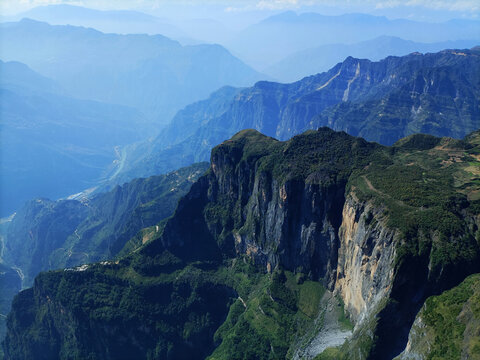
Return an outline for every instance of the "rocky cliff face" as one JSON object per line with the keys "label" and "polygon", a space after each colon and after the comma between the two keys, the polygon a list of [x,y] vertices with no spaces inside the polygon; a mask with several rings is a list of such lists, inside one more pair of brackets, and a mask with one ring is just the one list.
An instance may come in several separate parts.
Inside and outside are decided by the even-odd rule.
{"label": "rocky cliff face", "polygon": [[348,197],[344,205],[342,215],[342,222],[339,233],[340,242],[338,252],[338,264],[334,291],[339,294],[345,303],[345,307],[356,324],[360,324],[371,315],[372,311],[380,304],[382,300],[389,296],[394,274],[395,244],[397,233],[386,224],[384,211],[369,202],[362,202],[352,193]]}
{"label": "rocky cliff face", "polygon": [[284,84],[262,81],[249,88],[236,90],[224,89],[213,94],[209,99],[189,106],[177,114],[169,128],[154,141],[133,152],[114,181],[118,182],[148,174],[163,172],[197,161],[207,160],[213,147],[243,129],[252,128],[270,136],[285,140],[304,131],[325,126],[387,145],[413,133],[423,133],[460,138],[479,128],[480,109],[478,101],[480,86],[477,75],[480,59],[478,49],[467,50],[447,50],[432,54],[423,54],[416,53],[401,57],[392,57],[376,62],[349,57],[326,72],[308,77],[290,84]]}
{"label": "rocky cliff face", "polygon": [[[445,203],[441,204],[470,230],[451,233],[450,229],[442,229],[443,224],[430,217],[435,215],[434,204],[425,204],[432,209],[408,205],[377,189],[366,176],[376,177],[376,172],[366,170],[365,175],[350,177],[351,173],[379,160],[381,150],[353,140],[348,137],[342,138],[342,148],[350,157],[352,151],[358,150],[356,161],[349,159],[342,153],[328,152],[325,143],[332,147],[337,145],[327,130],[321,130],[323,143],[314,141],[301,149],[301,159],[309,159],[310,151],[322,155],[333,163],[350,163],[340,172],[338,168],[325,166],[302,173],[302,160],[295,156],[295,140],[281,150],[282,161],[288,165],[272,165],[277,159],[275,154],[281,143],[272,143],[272,147],[262,153],[250,148],[251,144],[264,141],[251,132],[242,133],[249,139],[242,148],[228,142],[213,151],[209,185],[203,191],[209,194],[207,203],[221,204],[230,210],[220,224],[207,223],[216,233],[233,242],[236,256],[247,256],[266,271],[271,271],[278,266],[294,271],[303,272],[321,281],[331,290],[341,296],[347,310],[357,326],[358,338],[368,327],[370,342],[376,336],[379,340],[366,356],[389,358],[400,352],[405,344],[408,331],[419,308],[428,295],[438,293],[460,281],[467,274],[478,270],[478,245],[472,242],[472,230],[478,228],[475,218],[475,210],[455,210],[456,205]],[[416,160],[422,162],[445,156],[441,147],[431,149],[438,141],[432,143],[429,137],[414,137],[402,146],[409,148],[430,150],[429,159]],[[392,215],[397,211],[428,214],[407,230],[393,224]],[[444,246],[451,247],[457,237],[462,239],[457,245],[461,247],[460,262],[450,253],[443,259],[438,259],[439,253],[445,251]],[[361,182],[365,190],[347,185],[347,180]],[[403,255],[413,241],[418,253]],[[399,154],[388,160],[396,162],[407,155]],[[362,158],[362,149],[372,157]],[[413,190],[409,188],[406,195],[410,197]],[[434,222],[427,226],[421,221]],[[380,172],[387,168],[382,164]]]}
{"label": "rocky cliff face", "polygon": [[[290,270],[308,274],[315,279],[323,279],[326,284],[333,285],[336,277],[337,253],[347,177],[355,168],[367,163],[368,153],[375,149],[375,145],[341,134],[335,134],[327,129],[291,141],[289,146],[247,130],[237,135],[239,141],[229,141],[212,152],[208,203],[230,207],[232,211],[226,220],[227,226],[219,227],[218,218],[212,218],[211,227],[229,231],[228,236],[236,255],[246,255],[269,272],[279,266]],[[321,154],[335,165],[323,164],[317,169],[316,154]],[[354,160],[348,160],[348,153],[341,150],[354,152],[360,156]],[[285,162],[280,168],[275,162],[281,159]],[[268,143],[266,148],[260,148],[262,143]],[[306,137],[307,145],[302,144]],[[237,145],[243,142],[243,148]]]}
{"label": "rocky cliff face", "polygon": [[[294,271],[307,273],[315,279],[321,279],[329,289],[340,295],[350,316],[358,327],[353,340],[370,327],[370,340],[377,339],[368,356],[376,358],[390,358],[402,350],[416,313],[428,295],[439,293],[462,280],[467,274],[478,270],[479,249],[473,237],[478,226],[475,207],[468,208],[463,197],[454,200],[456,190],[446,200],[438,199],[438,203],[465,226],[464,230],[443,229],[446,224],[431,218],[439,205],[427,202],[417,208],[376,188],[368,178],[377,176],[376,172],[368,170],[381,156],[381,150],[347,138],[342,139],[343,150],[351,156],[354,151],[359,151],[353,161],[342,154],[326,150],[325,143],[332,147],[337,145],[326,129],[321,131],[324,143],[313,142],[302,148],[302,159],[309,158],[309,149],[337,164],[345,162],[349,165],[341,170],[323,165],[319,170],[311,168],[301,176],[301,161],[294,156],[295,139],[282,152],[282,161],[287,162],[280,172],[277,164],[268,172],[268,165],[245,145],[241,154],[227,143],[212,152],[212,173],[215,179],[210,181],[210,202],[217,202],[224,197],[236,196],[230,201],[241,204],[241,217],[232,230],[236,254],[250,257],[268,272],[278,266]],[[435,147],[439,140],[432,141],[430,137],[414,137],[400,145],[411,150],[422,149],[430,151],[426,159],[416,158],[423,166],[437,157],[451,157],[452,153],[460,149],[446,145]],[[408,230],[394,224],[392,219],[396,212],[411,212],[421,219]],[[400,150],[390,161],[402,162],[407,155]],[[456,242],[461,260],[454,254],[444,254]],[[405,255],[406,246],[419,247],[416,253]],[[426,190],[437,192],[444,191],[426,186]],[[411,198],[413,189],[408,189],[405,196]],[[360,169],[364,171],[364,175],[352,174]],[[348,187],[346,179],[358,185]],[[361,157],[362,149],[371,156]],[[425,201],[418,195],[417,199],[421,204]],[[293,158],[300,162],[292,166]],[[396,187],[402,188],[402,183],[396,183]],[[398,221],[411,221],[408,217]],[[382,165],[380,172],[389,166]],[[445,258],[439,259],[440,251]],[[372,320],[377,324],[371,328]],[[275,155],[269,160],[275,162]]]}
{"label": "rocky cliff face", "polygon": [[[119,311],[127,316],[116,320],[108,332],[112,338],[121,334],[126,318],[136,326],[146,320],[148,331],[165,340],[140,347],[144,353],[157,346],[160,355],[168,347],[175,353],[184,340],[174,337],[183,332],[183,339],[189,339],[188,321],[179,321],[167,316],[175,313],[178,299],[188,314],[189,304],[206,302],[200,285],[206,281],[225,286],[225,294],[217,306],[224,309],[237,293],[241,297],[232,308],[217,338],[220,343],[212,358],[223,358],[228,354],[242,359],[244,338],[258,342],[258,358],[287,357],[292,351],[299,315],[294,315],[300,309],[306,314],[300,291],[292,278],[282,274],[283,269],[299,276],[297,283],[304,281],[302,276],[321,283],[340,297],[355,327],[352,337],[339,350],[338,358],[359,359],[390,359],[400,353],[406,345],[408,333],[418,311],[426,298],[457,284],[468,274],[479,271],[480,249],[478,241],[478,200],[470,195],[478,191],[476,183],[478,156],[478,133],[463,142],[424,136],[414,136],[389,148],[322,127],[282,143],[252,130],[243,131],[214,149],[211,156],[211,169],[193,185],[188,194],[180,200],[175,213],[158,235],[117,264],[97,265],[74,272],[59,272],[42,275],[43,296],[68,308],[78,307],[80,319],[99,313],[99,324],[108,324],[109,314]],[[17,348],[33,348],[27,333],[46,326],[33,317],[22,323],[15,321],[23,311],[39,313],[41,307],[29,304],[40,296],[36,291],[19,295],[9,322],[9,331],[5,345],[7,358],[17,359]],[[135,301],[151,304],[160,318],[151,318],[147,311],[124,306],[108,295],[113,282],[121,294],[129,286],[136,295]],[[193,330],[212,334],[226,313],[217,313],[214,321],[195,320]],[[174,286],[154,293],[150,287],[160,283],[170,283]],[[93,301],[95,290],[108,288],[104,299]],[[59,345],[64,348],[63,331],[54,325]],[[69,294],[53,284],[62,284],[81,296]],[[177,281],[183,278],[191,292],[182,290]],[[89,339],[92,343],[79,342],[75,348],[97,344],[96,339]],[[47,311],[47,319],[61,317],[57,312]],[[166,336],[168,327],[176,327],[175,336]],[[178,297],[168,297],[170,289],[178,289]],[[255,318],[264,319],[270,326],[266,329]],[[86,331],[97,327],[83,321]],[[254,264],[255,272],[240,267]],[[311,312],[309,322],[317,315],[316,310]],[[274,333],[277,326],[287,333]],[[135,330],[128,339],[137,339]]]}
{"label": "rocky cliff face", "polygon": [[[242,204],[242,218],[232,231],[236,255],[245,255],[269,272],[279,266],[292,270],[309,274],[316,279],[325,278],[326,283],[332,283],[335,277],[336,261],[336,248],[338,244],[338,229],[344,193],[342,185],[321,186],[298,179],[289,181],[283,183],[266,173],[256,174],[255,167],[248,164],[239,169],[238,177],[232,178],[226,174],[230,170],[217,153],[212,158],[212,171],[217,181],[211,184],[212,193],[216,195],[209,200],[213,201],[233,193],[238,193],[238,199]],[[248,185],[242,182],[246,179],[250,180]]]}

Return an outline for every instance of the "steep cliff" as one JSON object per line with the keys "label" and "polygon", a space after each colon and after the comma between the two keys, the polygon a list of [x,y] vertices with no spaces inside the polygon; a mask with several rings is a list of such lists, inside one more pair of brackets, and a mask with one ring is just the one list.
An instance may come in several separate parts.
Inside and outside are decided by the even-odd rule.
{"label": "steep cliff", "polygon": [[422,54],[416,53],[401,57],[389,57],[377,62],[349,57],[326,72],[310,76],[290,84],[285,84],[262,81],[249,88],[233,90],[229,88],[216,92],[207,100],[188,106],[177,114],[168,129],[155,140],[132,152],[114,182],[121,182],[131,178],[168,171],[198,161],[206,160],[214,146],[243,129],[252,128],[282,141],[307,130],[325,126],[389,146],[401,138],[418,132],[460,138],[479,128],[480,111],[478,99],[480,95],[480,80],[478,76],[480,64],[479,48],[468,50],[447,50],[436,53]]}
{"label": "steep cliff", "polygon": [[[212,359],[291,358],[316,338],[308,334],[324,334],[330,297],[336,298],[354,324],[353,335],[336,352],[336,358],[361,359],[391,359],[404,349],[412,323],[426,298],[458,284],[469,274],[480,271],[480,250],[478,240],[478,222],[479,134],[474,134],[464,141],[418,135],[404,139],[392,147],[386,147],[322,127],[282,143],[252,130],[244,130],[212,150],[210,170],[194,184],[160,232],[143,245],[117,263],[103,263],[43,274],[37,278],[33,289],[22,292],[16,299],[8,323],[9,330],[4,345],[7,359],[28,358],[35,347],[40,347],[52,358],[66,358],[67,352],[83,356],[96,352],[101,359],[115,359],[113,351],[97,352],[96,347],[112,349],[117,338],[126,339],[120,347],[125,355],[137,352],[151,358],[181,358],[183,348],[193,358],[203,358],[210,353]],[[217,303],[213,308],[204,287],[218,289]],[[207,306],[199,311],[192,305],[198,302]],[[207,346],[199,348],[198,335]],[[63,324],[68,323],[78,324],[66,330]],[[52,340],[33,335],[46,333]]]}

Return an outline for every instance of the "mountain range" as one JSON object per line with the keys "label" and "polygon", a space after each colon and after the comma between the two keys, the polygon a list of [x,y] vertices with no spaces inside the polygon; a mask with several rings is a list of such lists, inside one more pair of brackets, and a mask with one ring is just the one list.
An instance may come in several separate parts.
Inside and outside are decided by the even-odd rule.
{"label": "mountain range", "polygon": [[[4,348],[7,359],[53,359],[69,357],[108,359],[146,358],[271,359],[295,358],[306,353],[319,359],[383,359],[418,357],[441,353],[443,347],[469,356],[477,351],[468,344],[478,343],[478,314],[474,308],[461,316],[444,318],[442,314],[457,314],[463,305],[475,304],[478,277],[464,278],[480,270],[480,249],[478,239],[479,133],[473,133],[463,140],[412,134],[389,148],[322,127],[282,142],[247,129],[212,150],[210,170],[197,180],[179,202],[175,212],[148,241],[118,261],[109,261],[39,274],[31,288],[21,292],[13,301]],[[469,332],[448,336],[445,329],[460,328],[466,323],[471,327]],[[418,328],[429,336],[418,337]],[[428,348],[420,345],[428,340]]]}
{"label": "mountain range", "polygon": [[7,21],[19,21],[24,18],[32,19],[54,25],[69,25],[93,28],[105,33],[130,34],[138,33],[155,35],[160,34],[175,40],[185,39],[189,37],[186,33],[165,19],[137,11],[127,10],[100,10],[67,4],[55,4],[53,5],[39,6],[16,15],[6,18]]}
{"label": "mountain range", "polygon": [[480,58],[479,48],[468,50],[447,50],[436,53],[421,54],[415,53],[401,57],[389,57],[378,62],[349,57],[326,72],[308,77],[290,84],[284,84],[262,81],[249,88],[242,89],[224,88],[212,94],[210,98],[188,106],[177,114],[169,125],[154,140],[137,145],[129,150],[122,170],[112,179],[113,183],[121,183],[132,178],[170,171],[176,167],[207,160],[212,147],[245,128],[253,128],[270,136],[283,140],[307,130],[325,126],[389,146],[401,138],[416,133],[426,133],[438,136],[463,137],[480,126],[480,110],[479,106],[480,80],[479,76]]}
{"label": "mountain range", "polygon": [[[222,40],[222,45],[197,43],[167,20],[134,11],[99,11],[66,4],[34,8],[28,14],[54,24],[28,19],[0,24],[0,119],[0,291],[0,360],[103,359],[223,359],[394,360],[480,359],[480,72],[479,21],[461,19],[437,24],[359,14],[328,16],[312,13],[282,12],[234,33],[217,21],[198,19],[182,29],[199,29],[195,37],[212,36]],[[152,34],[111,34],[122,29]],[[262,75],[239,58],[266,72]]]}
{"label": "mountain range", "polygon": [[240,54],[242,59],[258,69],[263,70],[297,52],[323,45],[343,43],[344,44],[353,44],[374,39],[380,35],[397,37],[407,40],[424,43],[429,43],[459,40],[476,40],[478,45],[480,30],[480,22],[476,20],[460,19],[443,22],[422,22],[403,19],[389,19],[385,17],[365,14],[347,14],[336,16],[331,16],[314,13],[296,13],[292,11],[287,11],[267,18],[248,27],[235,36],[225,45],[236,54]]}
{"label": "mountain range", "polygon": [[[179,198],[185,195],[192,185],[208,168],[207,163],[198,163],[186,168],[182,168],[168,174],[133,180],[106,193],[102,193],[91,198],[83,197],[53,201],[45,198],[37,198],[26,203],[13,217],[4,236],[4,250],[2,258],[7,263],[22,269],[24,287],[31,286],[36,275],[42,271],[74,266],[113,258],[123,251],[128,253],[130,244],[124,249],[128,242],[132,241],[140,230],[153,226],[173,214]],[[146,241],[150,235],[144,232],[140,240]]]}
{"label": "mountain range", "polygon": [[320,73],[328,70],[349,56],[361,59],[367,59],[373,61],[378,61],[389,56],[404,56],[414,52],[424,53],[437,52],[446,49],[455,49],[471,48],[480,44],[480,39],[472,40],[464,40],[448,41],[432,43],[421,43],[390,36],[381,36],[373,39],[352,44],[329,44],[303,50],[294,53],[288,56],[265,69],[264,72],[280,82],[294,82],[310,75]]}
{"label": "mountain range", "polygon": [[64,25],[53,25],[24,18],[22,21],[1,24],[2,38],[0,45],[0,53],[3,61],[18,61],[24,63],[40,74],[54,80],[72,97],[124,105],[136,108],[158,127],[167,123],[175,113],[189,103],[205,98],[213,91],[224,85],[239,86],[249,85],[265,77],[240,61],[220,45],[206,45],[184,46],[177,42],[161,35],[132,34],[128,35],[106,34],[93,29]]}

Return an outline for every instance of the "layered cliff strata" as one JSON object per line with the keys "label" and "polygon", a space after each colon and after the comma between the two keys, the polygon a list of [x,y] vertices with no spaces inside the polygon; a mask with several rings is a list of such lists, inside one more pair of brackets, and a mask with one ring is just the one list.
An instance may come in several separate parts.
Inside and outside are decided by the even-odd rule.
{"label": "layered cliff strata", "polygon": [[[200,334],[214,351],[211,358],[291,358],[321,316],[321,283],[336,297],[355,326],[351,338],[336,351],[336,358],[363,359],[389,359],[399,354],[407,343],[409,330],[426,298],[458,284],[468,274],[479,271],[478,217],[480,204],[477,196],[480,171],[477,158],[479,138],[477,133],[462,141],[419,135],[406,138],[392,147],[385,147],[323,128],[280,142],[248,129],[212,150],[211,169],[193,185],[189,193],[179,202],[175,215],[166,222],[155,237],[116,264],[96,265],[76,271],[47,273],[38,278],[33,290],[21,293],[14,303],[5,347],[7,358],[19,358],[18,349],[33,350],[34,344],[28,335],[51,324],[61,350],[69,343],[79,354],[96,346],[96,340],[67,342],[62,331],[54,324],[62,318],[62,311],[51,312],[43,304],[53,302],[74,314],[80,326],[74,330],[81,332],[102,329],[99,333],[112,339],[121,334],[127,318],[132,325],[131,331],[141,324],[151,340],[146,346],[132,342],[131,347],[153,358],[179,358],[178,349],[188,343],[191,358],[206,357],[205,351],[196,351],[195,334]],[[197,308],[191,304],[207,302],[206,293],[200,290],[205,283],[217,284],[224,293],[216,308]],[[78,285],[78,297],[60,290],[59,283],[69,288]],[[130,303],[127,288],[135,294],[135,307]],[[98,301],[96,291],[105,288],[105,297]],[[23,312],[32,314],[31,318],[19,320]],[[114,283],[118,297],[109,296]],[[143,301],[153,307],[144,312]],[[170,317],[178,311],[182,315],[177,319]],[[91,321],[92,314],[97,314],[95,326]],[[103,354],[100,358],[111,359],[112,354]],[[107,315],[119,311],[120,317]],[[231,305],[228,315],[222,310]],[[34,314],[44,315],[41,321]]]}

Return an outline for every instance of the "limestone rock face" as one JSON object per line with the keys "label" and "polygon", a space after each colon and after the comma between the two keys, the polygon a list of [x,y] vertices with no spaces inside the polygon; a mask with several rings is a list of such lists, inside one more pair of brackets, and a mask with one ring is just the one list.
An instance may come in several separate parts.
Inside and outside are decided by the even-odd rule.
{"label": "limestone rock face", "polygon": [[389,295],[393,280],[394,272],[395,246],[395,238],[396,232],[387,226],[383,212],[371,204],[361,202],[352,194],[347,199],[344,206],[342,216],[342,224],[339,232],[340,244],[338,252],[338,264],[335,290],[342,298],[348,311],[357,324],[361,323],[381,301]]}

